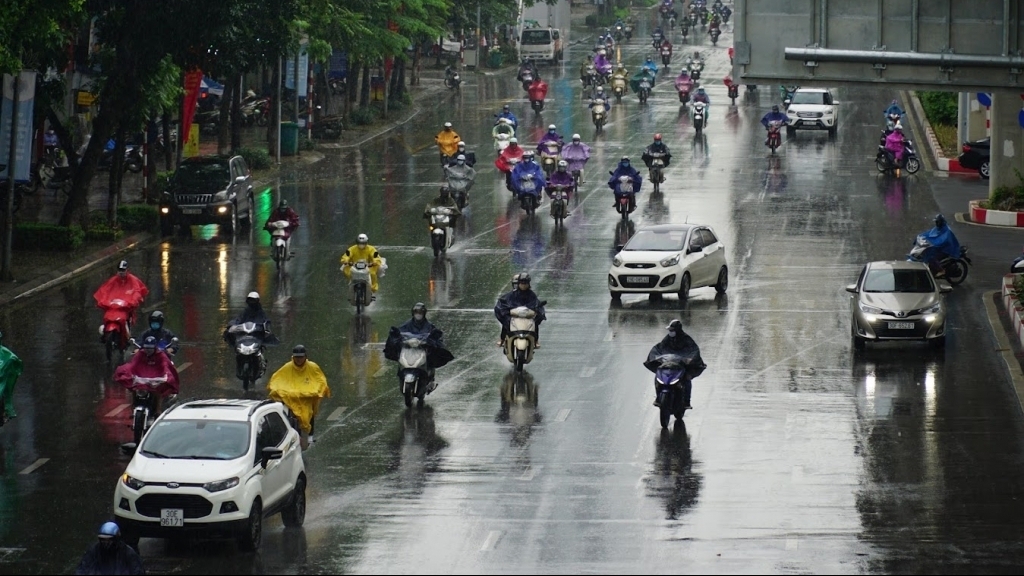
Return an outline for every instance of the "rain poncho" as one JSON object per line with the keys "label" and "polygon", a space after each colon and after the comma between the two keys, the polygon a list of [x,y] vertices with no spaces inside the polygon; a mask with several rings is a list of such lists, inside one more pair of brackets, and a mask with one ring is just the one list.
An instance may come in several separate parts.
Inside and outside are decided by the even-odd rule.
{"label": "rain poncho", "polygon": [[658,71],[658,67],[657,63],[652,60],[647,60],[649,61],[645,61],[641,68],[641,72],[646,70],[652,78],[652,85],[653,83],[653,79],[656,78]]}
{"label": "rain poncho", "polygon": [[450,159],[448,166],[457,166],[457,157],[460,155],[464,156],[466,166],[472,167],[476,164],[476,159],[475,152],[469,152],[464,146],[462,150],[457,150],[456,154]]}
{"label": "rain poncho", "polygon": [[[535,162],[521,162],[515,166],[512,172],[512,182],[517,195],[530,194],[528,195],[539,196],[541,190],[545,185],[545,178],[544,173],[540,165]],[[530,173],[533,177],[527,185],[525,178],[523,177]]]}
{"label": "rain poncho", "polygon": [[429,202],[425,207],[423,215],[424,219],[428,219],[432,216],[430,212],[431,208],[435,208],[442,207],[450,209],[453,212],[450,215],[450,225],[455,226],[458,218],[461,216],[461,212],[454,197],[450,195],[445,198],[436,197]]}
{"label": "rain poncho", "polygon": [[926,254],[927,258],[933,257],[935,252],[953,257],[959,257],[960,253],[960,245],[958,240],[947,224],[941,226],[937,226],[922,234],[925,239],[931,243],[932,247]]}
{"label": "rain poncho", "polygon": [[762,125],[767,128],[771,122],[780,122],[785,124],[787,117],[785,113],[779,112],[770,112],[764,116],[761,120]]}
{"label": "rain poncho", "polygon": [[308,434],[311,430],[311,420],[318,413],[321,399],[330,397],[331,393],[324,373],[316,363],[307,359],[301,368],[292,361],[288,362],[273,374],[268,383],[268,399],[284,403],[296,418],[301,429]]}
{"label": "rain poncho", "polygon": [[133,388],[133,375],[142,378],[158,378],[166,376],[168,381],[155,389],[156,393],[162,396],[179,393],[179,376],[176,368],[166,354],[158,351],[149,356],[145,351],[141,350],[133,355],[129,361],[116,369],[113,376],[114,381],[129,389]]}
{"label": "rain poncho", "polygon": [[504,119],[508,120],[514,130],[518,130],[518,121],[515,115],[511,111],[507,112],[503,111],[497,115],[498,120]]}
{"label": "rain poncho", "polygon": [[904,148],[904,138],[902,132],[894,131],[885,137],[885,149],[892,154],[896,160],[897,164],[902,163]]}
{"label": "rain poncho", "polygon": [[366,261],[369,266],[371,285],[371,291],[375,293],[378,289],[378,273],[383,262],[376,248],[368,244],[364,247],[356,244],[349,248],[339,261],[343,266],[345,277],[351,280],[352,268],[346,264],[354,264],[361,260]]}
{"label": "rain poncho", "polygon": [[98,542],[94,543],[87,551],[73,574],[80,575],[106,574],[113,575],[140,575],[146,573],[140,556],[122,540],[118,540],[109,551]]}
{"label": "rain poncho", "polygon": [[539,139],[537,150],[538,155],[544,150],[544,144],[548,141],[558,143],[560,147],[564,143],[563,137],[556,132],[553,132],[549,130]]}
{"label": "rain poncho", "polygon": [[430,368],[440,368],[452,361],[454,357],[450,351],[446,349],[443,339],[443,332],[435,327],[425,319],[418,322],[414,319],[410,319],[400,327],[391,327],[384,349],[384,355],[387,360],[398,361],[400,356],[403,340],[403,334],[417,335],[425,339],[425,344],[427,348],[427,363]]}
{"label": "rain poncho", "polygon": [[645,368],[656,373],[661,364],[658,358],[665,355],[678,355],[687,358],[686,378],[691,379],[695,378],[703,372],[706,366],[701,357],[698,345],[686,332],[680,332],[676,337],[666,336],[650,350],[648,357],[644,364]]}
{"label": "rain poncho", "polygon": [[536,294],[531,290],[523,290],[515,289],[501,296],[496,303],[494,310],[495,316],[505,329],[509,328],[509,324],[511,317],[511,310],[524,306],[535,311],[536,315],[534,319],[535,323],[538,328],[542,321],[546,319],[545,308],[541,304]]}
{"label": "rain poncho", "polygon": [[562,148],[561,158],[567,162],[567,171],[570,172],[577,170],[583,170],[590,156],[590,150],[589,146],[581,142],[577,144],[571,142]]}
{"label": "rain poncho", "polygon": [[529,97],[531,101],[538,100],[542,101],[545,99],[548,88],[548,84],[539,79],[538,79],[531,83],[528,90]]}
{"label": "rain poncho", "polygon": [[655,80],[655,75],[651,73],[649,68],[644,67],[631,78],[629,82],[630,88],[634,93],[639,92],[641,80],[646,77],[650,85],[650,89],[653,91]]}
{"label": "rain poncho", "polygon": [[616,192],[617,197],[618,195],[617,189],[618,179],[622,176],[630,176],[632,179],[633,192],[638,193],[642,184],[642,177],[636,169],[632,165],[628,166],[625,166],[620,162],[610,177],[608,183],[609,188]]}
{"label": "rain poncho", "polygon": [[[514,166],[521,162],[525,150],[516,143],[512,143],[501,152],[495,161],[495,165],[498,170],[504,173],[510,172]],[[515,159],[515,164],[509,161]]]}
{"label": "rain poncho", "polygon": [[440,152],[448,156],[452,156],[457,150],[457,143],[462,140],[457,133],[452,129],[445,128],[435,136],[435,141],[439,148]]}
{"label": "rain poncho", "polygon": [[645,150],[642,155],[642,160],[649,169],[654,158],[653,154],[664,154],[659,158],[664,162],[664,166],[668,168],[671,158],[671,154],[667,146],[662,142],[650,144]]}
{"label": "rain poncho", "polygon": [[504,134],[511,138],[515,136],[515,132],[516,128],[512,124],[505,122],[498,122],[492,129],[492,138],[497,139],[499,134]]}
{"label": "rain poncho", "polygon": [[612,65],[605,55],[599,53],[594,60],[594,65],[598,72],[603,75],[608,75],[612,69]]}
{"label": "rain poncho", "polygon": [[551,186],[569,186],[569,192],[574,184],[574,180],[572,174],[568,171],[563,171],[557,170],[552,173],[550,178],[546,185],[549,195],[552,191]]}
{"label": "rain poncho", "polygon": [[6,418],[13,418],[17,415],[14,409],[12,400],[14,387],[19,377],[23,371],[23,364],[22,360],[6,347],[0,345],[0,396],[3,400],[5,414],[0,414],[0,423]]}
{"label": "rain poncho", "polygon": [[475,169],[468,165],[459,166],[457,163],[456,165],[451,165],[445,168],[445,172],[449,185],[453,191],[459,191],[468,190],[474,181],[476,173]]}
{"label": "rain poncho", "polygon": [[687,93],[692,92],[693,88],[694,82],[687,72],[683,71],[675,80],[674,84],[677,92],[685,92]]}
{"label": "rain poncho", "polygon": [[901,116],[901,117],[905,115],[905,111],[901,108],[899,106],[895,101],[884,111],[884,116],[887,117],[891,114],[897,114]]}
{"label": "rain poncho", "polygon": [[123,279],[120,275],[115,275],[98,288],[94,294],[94,298],[99,308],[106,309],[110,301],[116,299],[124,300],[132,311],[139,306],[148,294],[148,289],[142,281],[131,273],[127,273]]}

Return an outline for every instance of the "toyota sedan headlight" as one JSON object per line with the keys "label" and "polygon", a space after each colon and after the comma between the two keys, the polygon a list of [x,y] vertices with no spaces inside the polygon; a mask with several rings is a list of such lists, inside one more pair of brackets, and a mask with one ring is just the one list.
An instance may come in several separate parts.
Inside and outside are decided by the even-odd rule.
{"label": "toyota sedan headlight", "polygon": [[233,477],[228,479],[219,481],[211,482],[204,484],[203,487],[206,491],[213,493],[233,488],[239,484],[239,477]]}
{"label": "toyota sedan headlight", "polygon": [[615,256],[613,259],[612,263],[614,267],[621,267],[623,263],[622,258],[619,256]]}
{"label": "toyota sedan headlight", "polygon": [[672,256],[664,259],[660,261],[661,267],[669,267],[674,266],[678,264],[680,260],[679,253]]}
{"label": "toyota sedan headlight", "polygon": [[132,489],[137,491],[143,488],[146,484],[142,481],[132,477],[126,473],[122,477],[122,482],[127,486]]}
{"label": "toyota sedan headlight", "polygon": [[882,309],[862,303],[859,303],[859,306],[862,312],[870,314],[882,314]]}
{"label": "toyota sedan headlight", "polygon": [[922,313],[925,314],[935,314],[941,311],[942,307],[940,302],[936,302],[935,304],[930,307],[923,310]]}

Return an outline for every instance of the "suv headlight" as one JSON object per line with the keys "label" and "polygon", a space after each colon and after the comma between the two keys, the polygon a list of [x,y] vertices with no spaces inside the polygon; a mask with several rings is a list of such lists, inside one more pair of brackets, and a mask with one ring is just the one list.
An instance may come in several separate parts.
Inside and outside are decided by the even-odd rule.
{"label": "suv headlight", "polygon": [[678,264],[680,260],[679,253],[672,256],[664,259],[660,261],[661,266],[665,267],[669,267],[674,266]]}
{"label": "suv headlight", "polygon": [[618,267],[622,266],[623,262],[622,258],[620,256],[616,255],[613,259],[612,263],[614,267]]}
{"label": "suv headlight", "polygon": [[145,487],[146,483],[142,481],[132,477],[126,473],[122,475],[122,482],[127,486],[132,489],[137,491],[144,487]]}
{"label": "suv headlight", "polygon": [[203,487],[206,491],[213,493],[233,488],[239,484],[239,477],[233,477],[228,479],[219,481],[211,482],[204,484]]}
{"label": "suv headlight", "polygon": [[859,303],[859,306],[862,311],[869,314],[882,314],[882,309],[868,305],[863,303]]}

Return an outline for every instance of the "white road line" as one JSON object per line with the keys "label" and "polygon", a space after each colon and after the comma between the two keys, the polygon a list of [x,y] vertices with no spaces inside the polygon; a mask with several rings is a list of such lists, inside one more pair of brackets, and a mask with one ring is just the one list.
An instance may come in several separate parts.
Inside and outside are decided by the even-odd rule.
{"label": "white road line", "polygon": [[502,531],[490,531],[488,535],[480,549],[480,551],[489,551],[494,549],[502,534]]}
{"label": "white road line", "polygon": [[365,343],[362,345],[362,349],[380,349],[382,350],[385,344],[384,342],[375,342],[371,343]]}
{"label": "white road line", "polygon": [[334,421],[338,420],[347,409],[347,407],[343,406],[336,409],[328,416],[327,421]]}
{"label": "white road line", "polygon": [[185,370],[192,365],[192,362],[185,362],[176,368],[179,374]]}
{"label": "white road line", "polygon": [[532,481],[536,475],[542,467],[534,467],[530,466],[519,478],[519,480],[524,481]]}
{"label": "white road line", "polygon": [[130,406],[130,404],[124,403],[119,405],[115,408],[108,412],[105,416],[106,418],[110,418],[115,416]]}
{"label": "white road line", "polygon": [[383,366],[371,376],[374,378],[376,378],[381,376],[388,372],[390,367],[388,365],[384,365],[386,366]]}
{"label": "white road line", "polygon": [[34,463],[23,470],[18,474],[22,475],[26,475],[30,474],[39,468],[47,463],[51,459],[47,458],[40,458],[34,462]]}
{"label": "white road line", "polygon": [[785,544],[785,550],[790,551],[798,550],[799,546],[799,540],[796,538],[787,538]]}
{"label": "white road line", "polygon": [[585,368],[581,370],[580,377],[584,378],[588,378],[593,376],[596,371],[596,367],[592,366]]}
{"label": "white road line", "polygon": [[571,409],[564,408],[559,410],[554,419],[555,422],[564,422],[568,417],[571,411]]}
{"label": "white road line", "polygon": [[609,330],[606,335],[604,339],[605,342],[609,342],[612,341],[614,335],[612,331]]}

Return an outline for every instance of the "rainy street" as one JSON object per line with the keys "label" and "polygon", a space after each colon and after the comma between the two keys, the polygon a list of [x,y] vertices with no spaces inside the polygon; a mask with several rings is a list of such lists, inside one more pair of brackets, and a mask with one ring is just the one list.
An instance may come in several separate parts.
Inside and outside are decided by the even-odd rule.
{"label": "rainy street", "polygon": [[[212,225],[147,246],[127,259],[151,289],[144,310],[162,309],[183,343],[177,358],[183,398],[244,397],[221,332],[253,289],[259,292],[283,345],[268,351],[271,371],[287,361],[292,345],[302,343],[327,375],[333,392],[316,419],[316,443],[304,454],[309,482],[305,526],[286,530],[277,515],[266,522],[261,551],[245,555],[230,540],[180,544],[143,538],[140,552],[151,573],[801,573],[958,572],[1015,573],[1024,560],[1022,415],[985,314],[982,294],[994,290],[1021,242],[1016,237],[956,222],[952,216],[988,191],[977,179],[940,178],[928,170],[898,179],[880,175],[873,164],[883,110],[898,93],[874,89],[838,89],[839,136],[800,130],[771,157],[759,120],[780,97],[769,85],[730,104],[721,80],[729,71],[730,25],[715,48],[701,35],[711,112],[707,132],[698,138],[671,85],[688,48],[675,37],[676,55],[645,106],[632,94],[613,107],[605,131],[596,137],[576,73],[590,43],[573,46],[561,68],[540,67],[551,87],[543,113],[534,114],[512,68],[488,75],[467,73],[461,93],[442,93],[410,122],[358,147],[322,150],[327,158],[313,165],[293,164],[256,202],[261,225],[280,193],[302,217],[284,273],[278,274],[263,230],[232,237]],[[117,447],[131,438],[125,392],[113,383],[95,332],[101,318],[91,294],[114,270],[101,269],[0,313],[5,340],[27,367],[14,397],[20,415],[0,431],[0,573],[69,573],[113,509],[112,492],[129,459]],[[850,295],[844,291],[868,261],[904,258],[916,234],[931,227],[934,214],[942,211],[975,260],[968,280],[947,296],[949,336],[943,353],[920,343],[880,344],[855,355],[850,340]],[[688,302],[628,295],[612,306],[606,276],[617,247],[644,225],[685,222],[710,225],[725,245],[730,278],[727,294],[694,288]],[[493,164],[492,117],[508,101],[520,120],[519,141],[531,149],[551,122],[566,139],[577,131],[593,152],[565,227],[555,227],[545,203],[531,219],[513,202]],[[406,409],[382,347],[390,326],[404,322],[416,301],[425,302],[457,360],[438,371],[439,386],[422,407]],[[448,120],[478,157],[476,183],[450,253],[434,260],[422,211],[442,182],[434,136]],[[708,369],[694,381],[692,406],[682,422],[662,431],[645,357],[676,317],[700,346]],[[491,309],[514,273],[526,270],[547,307],[540,348],[519,383],[496,343],[500,329]],[[606,174],[624,154],[635,161],[657,131],[674,154],[660,197],[645,183],[629,226],[612,209]],[[364,232],[389,263],[378,297],[362,317],[349,304],[337,259]],[[632,74],[651,50],[644,26],[620,54]],[[265,396],[265,377],[247,398]]]}

